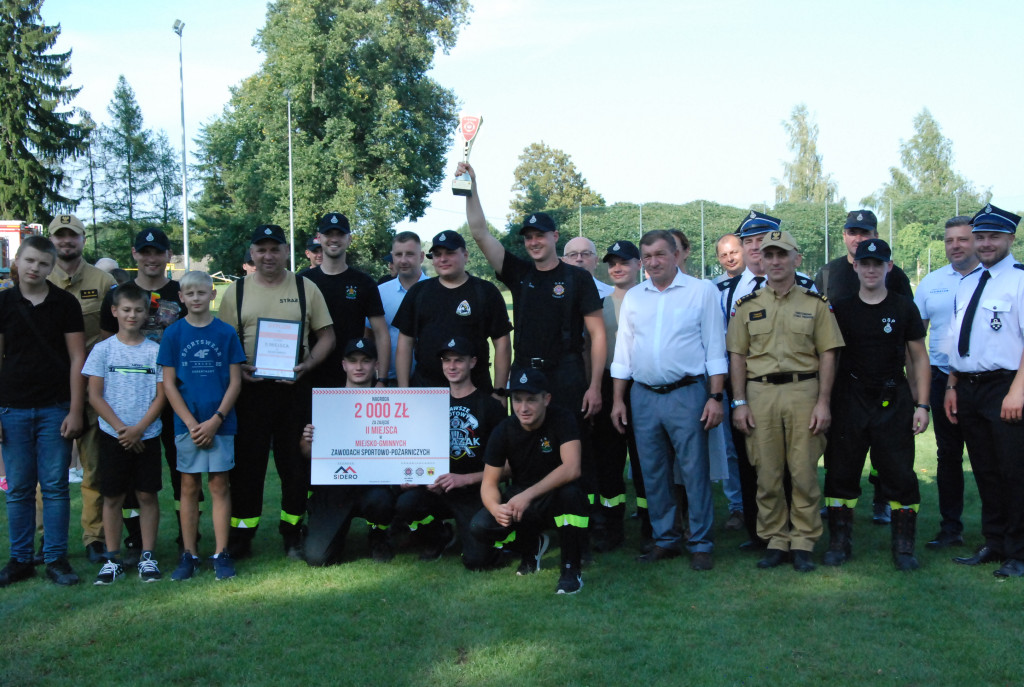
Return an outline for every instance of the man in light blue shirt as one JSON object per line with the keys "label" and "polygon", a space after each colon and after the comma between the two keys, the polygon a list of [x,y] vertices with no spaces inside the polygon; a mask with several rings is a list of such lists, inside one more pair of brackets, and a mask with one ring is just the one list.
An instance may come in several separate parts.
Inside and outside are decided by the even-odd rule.
{"label": "man in light blue shirt", "polygon": [[929,403],[933,409],[933,427],[937,448],[937,469],[936,480],[941,518],[940,531],[926,546],[934,550],[963,544],[963,524],[961,519],[964,503],[964,481],[962,465],[964,441],[960,427],[950,423],[941,408],[949,373],[950,321],[953,315],[954,299],[961,280],[980,268],[974,248],[969,216],[956,216],[946,222],[944,240],[946,257],[950,264],[931,272],[922,279],[916,291],[914,299],[926,328],[930,328],[929,355],[931,366],[931,386]]}
{"label": "man in light blue shirt", "polygon": [[393,262],[397,271],[396,278],[381,283],[378,288],[385,313],[385,319],[388,326],[391,348],[390,362],[386,384],[394,387],[397,382],[395,367],[396,354],[399,331],[391,324],[409,288],[417,282],[428,278],[421,268],[425,256],[421,246],[421,240],[416,233],[409,231],[402,231],[395,236],[391,253]]}

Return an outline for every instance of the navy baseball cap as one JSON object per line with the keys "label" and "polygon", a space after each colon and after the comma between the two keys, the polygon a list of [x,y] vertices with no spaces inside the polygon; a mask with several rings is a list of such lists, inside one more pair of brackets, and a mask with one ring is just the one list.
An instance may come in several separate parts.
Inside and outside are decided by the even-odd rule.
{"label": "navy baseball cap", "polygon": [[331,230],[339,230],[345,233],[351,233],[349,221],[344,214],[332,212],[321,217],[317,224],[317,229],[319,233],[323,234]]}
{"label": "navy baseball cap", "polygon": [[281,226],[268,224],[258,226],[254,231],[250,243],[253,244],[263,240],[272,240],[280,244],[284,244],[288,242]]}
{"label": "navy baseball cap", "polygon": [[532,368],[519,368],[512,371],[510,375],[508,387],[510,392],[520,391],[532,394],[543,393],[547,392],[550,386],[546,376],[542,371]]}
{"label": "navy baseball cap", "polygon": [[312,235],[307,239],[306,246],[306,250],[314,251],[323,249],[320,242],[316,235]]}
{"label": "navy baseball cap", "polygon": [[771,216],[751,210],[738,227],[736,234],[741,238],[758,235],[772,231],[780,230],[781,220]]}
{"label": "navy baseball cap", "polygon": [[629,241],[623,240],[616,242],[608,248],[606,253],[601,262],[608,262],[610,257],[616,257],[627,260],[632,259],[640,259],[640,253],[637,247]]}
{"label": "navy baseball cap", "polygon": [[169,239],[163,231],[157,228],[145,229],[141,231],[136,235],[134,243],[134,250],[139,251],[146,247],[152,247],[162,251],[170,251],[170,245]]}
{"label": "navy baseball cap", "polygon": [[356,353],[360,353],[372,359],[378,359],[377,350],[374,341],[368,338],[349,339],[343,351],[343,357],[347,357]]}
{"label": "navy baseball cap", "polygon": [[247,264],[254,263],[251,253],[250,249],[246,248],[243,258],[243,264]]}
{"label": "navy baseball cap", "polygon": [[524,234],[526,231],[535,229],[544,232],[556,232],[557,228],[552,218],[546,213],[542,212],[538,212],[530,215],[524,220],[523,225],[519,232],[520,235]]}
{"label": "navy baseball cap", "polygon": [[466,337],[460,336],[454,336],[447,341],[438,351],[438,357],[442,356],[449,351],[459,355],[476,356],[475,348],[471,342]]}
{"label": "navy baseball cap", "polygon": [[392,264],[393,262],[393,256],[390,252],[386,254],[385,254],[383,258],[383,261],[387,264]]}
{"label": "navy baseball cap", "polygon": [[891,259],[891,250],[889,245],[883,240],[879,238],[871,238],[861,242],[858,246],[853,260],[874,259],[884,262],[889,262]]}
{"label": "navy baseball cap", "polygon": [[456,231],[445,231],[436,235],[433,239],[430,251],[431,253],[438,248],[443,248],[449,250],[456,250],[460,248],[465,249],[466,245],[465,239]]}
{"label": "navy baseball cap", "polygon": [[998,232],[1014,234],[1022,217],[999,208],[990,203],[971,218],[972,232]]}
{"label": "navy baseball cap", "polygon": [[874,213],[869,210],[862,209],[851,211],[848,215],[843,230],[856,229],[873,232],[877,231],[877,219]]}

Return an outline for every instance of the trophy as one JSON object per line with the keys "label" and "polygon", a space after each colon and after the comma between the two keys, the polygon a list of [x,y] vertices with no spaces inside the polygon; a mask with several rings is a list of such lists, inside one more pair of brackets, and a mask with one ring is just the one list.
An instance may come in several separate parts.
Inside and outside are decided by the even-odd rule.
{"label": "trophy", "polygon": [[[462,162],[468,162],[471,149],[482,121],[482,116],[461,114],[459,118],[460,124],[457,133],[457,140],[462,140]],[[467,196],[472,196],[472,182],[468,173],[464,174],[454,179],[452,189],[454,195]]]}

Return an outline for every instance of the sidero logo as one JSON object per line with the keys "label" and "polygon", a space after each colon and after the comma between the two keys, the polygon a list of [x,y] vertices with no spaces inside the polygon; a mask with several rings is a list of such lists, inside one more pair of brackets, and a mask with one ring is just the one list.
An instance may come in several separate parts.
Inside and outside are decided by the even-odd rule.
{"label": "sidero logo", "polygon": [[350,466],[340,465],[333,475],[333,480],[348,480],[359,479],[354,466]]}

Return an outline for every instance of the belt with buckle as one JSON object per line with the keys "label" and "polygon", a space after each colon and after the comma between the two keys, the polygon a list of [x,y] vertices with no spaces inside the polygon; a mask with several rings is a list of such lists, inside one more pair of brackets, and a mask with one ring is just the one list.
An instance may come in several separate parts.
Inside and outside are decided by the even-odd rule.
{"label": "belt with buckle", "polygon": [[810,373],[775,373],[747,379],[748,383],[750,381],[776,385],[784,384],[816,378],[818,376],[815,371]]}
{"label": "belt with buckle", "polygon": [[1016,371],[999,369],[1000,370],[987,371],[975,373],[957,373],[959,379],[962,379],[972,384],[978,384],[999,381],[1016,375]]}
{"label": "belt with buckle", "polygon": [[657,394],[666,394],[674,390],[700,382],[703,378],[699,376],[686,376],[681,379],[673,383],[661,385],[650,385],[638,382],[641,386]]}

